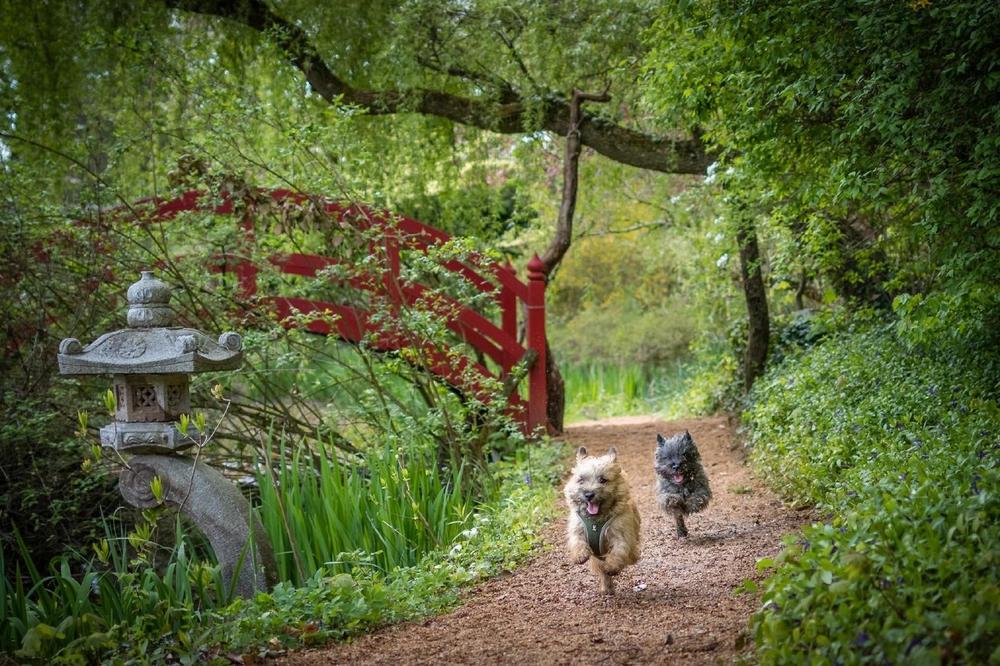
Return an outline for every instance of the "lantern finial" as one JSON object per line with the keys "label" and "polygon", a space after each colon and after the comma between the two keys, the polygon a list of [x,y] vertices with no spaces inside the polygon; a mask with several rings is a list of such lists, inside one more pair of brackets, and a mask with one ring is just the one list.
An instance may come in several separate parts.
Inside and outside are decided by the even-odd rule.
{"label": "lantern finial", "polygon": [[137,328],[168,327],[173,323],[173,312],[169,305],[171,294],[171,289],[169,285],[154,277],[152,271],[142,271],[140,280],[132,284],[127,291],[127,297],[129,305],[127,320],[130,327]]}

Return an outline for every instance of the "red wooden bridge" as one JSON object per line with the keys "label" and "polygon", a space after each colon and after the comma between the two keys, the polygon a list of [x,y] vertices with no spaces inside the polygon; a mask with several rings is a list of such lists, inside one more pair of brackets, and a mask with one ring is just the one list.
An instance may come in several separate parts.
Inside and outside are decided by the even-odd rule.
{"label": "red wooden bridge", "polygon": [[[423,365],[457,391],[490,402],[498,393],[484,389],[485,379],[507,380],[520,362],[527,366],[528,397],[525,402],[515,390],[509,392],[510,412],[529,434],[547,427],[545,300],[546,274],[537,255],[527,264],[527,283],[521,281],[510,264],[505,266],[475,254],[462,259],[443,259],[437,263],[497,303],[499,322],[425,285],[401,278],[401,250],[424,252],[451,240],[448,234],[412,219],[281,189],[255,191],[254,198],[289,207],[314,206],[336,223],[366,233],[370,262],[375,270],[346,279],[350,286],[370,294],[373,305],[380,303],[391,311],[404,307],[428,308],[482,359],[491,359],[495,371],[467,354],[435,347],[403,331],[385,326],[383,314],[352,305],[286,295],[258,293],[258,273],[262,267],[249,259],[253,252],[227,256],[216,270],[234,273],[241,297],[271,306],[285,327],[301,326],[316,334],[337,336],[347,341],[364,344],[381,351],[416,351]],[[248,243],[253,241],[254,205],[238,207],[230,196],[216,198],[194,189],[172,200],[148,199],[136,203],[151,207],[150,221],[167,221],[184,212],[202,211],[222,215],[238,215]],[[326,269],[343,263],[339,259],[319,255],[293,253],[270,256],[266,261],[283,274],[316,278]],[[519,314],[523,303],[525,314],[525,344],[518,340]]]}

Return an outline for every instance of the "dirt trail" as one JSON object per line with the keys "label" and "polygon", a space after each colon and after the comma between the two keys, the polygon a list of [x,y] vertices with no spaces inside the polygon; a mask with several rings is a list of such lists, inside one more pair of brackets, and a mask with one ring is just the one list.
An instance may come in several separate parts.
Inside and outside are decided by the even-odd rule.
{"label": "dirt trail", "polygon": [[[293,654],[284,664],[567,664],[571,663],[690,664],[730,663],[745,648],[747,620],[759,601],[752,595],[733,593],[744,578],[757,578],[755,559],[777,553],[781,536],[799,527],[809,517],[786,508],[750,474],[724,417],[670,422],[631,418],[586,423],[568,428],[565,439],[597,453],[616,445],[642,516],[642,560],[618,576],[616,596],[602,598],[587,567],[567,563],[562,547],[564,518],[545,529],[546,541],[555,546],[509,576],[491,580],[470,592],[464,605],[447,615],[399,625],[356,639],[353,643]],[[715,497],[706,511],[688,518],[689,539],[675,537],[673,521],[655,508],[652,457],[656,431],[668,435],[688,428],[698,444]]]}

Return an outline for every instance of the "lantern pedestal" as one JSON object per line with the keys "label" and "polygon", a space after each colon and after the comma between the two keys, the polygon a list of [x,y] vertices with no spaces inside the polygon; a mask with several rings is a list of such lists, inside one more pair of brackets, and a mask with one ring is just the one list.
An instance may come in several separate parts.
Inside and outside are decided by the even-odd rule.
{"label": "lantern pedestal", "polygon": [[[251,598],[258,592],[266,591],[273,582],[271,573],[276,570],[273,556],[267,537],[259,520],[252,514],[250,506],[236,486],[211,467],[187,457],[160,455],[138,455],[129,460],[129,467],[122,472],[119,483],[120,492],[127,502],[140,509],[149,509],[165,504],[178,509],[198,527],[208,539],[222,568],[222,580],[240,597]],[[158,477],[162,488],[162,501],[156,499],[151,490],[153,477]]]}

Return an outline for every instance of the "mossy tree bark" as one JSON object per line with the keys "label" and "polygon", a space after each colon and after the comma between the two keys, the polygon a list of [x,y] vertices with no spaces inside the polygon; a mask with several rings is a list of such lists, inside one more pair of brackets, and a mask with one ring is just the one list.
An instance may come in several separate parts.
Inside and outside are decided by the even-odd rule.
{"label": "mossy tree bark", "polygon": [[743,370],[745,388],[748,392],[764,370],[769,346],[769,316],[765,285],[763,279],[756,228],[751,217],[743,216],[738,223],[736,231],[736,238],[739,250],[742,285],[748,313],[748,331]]}

